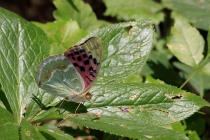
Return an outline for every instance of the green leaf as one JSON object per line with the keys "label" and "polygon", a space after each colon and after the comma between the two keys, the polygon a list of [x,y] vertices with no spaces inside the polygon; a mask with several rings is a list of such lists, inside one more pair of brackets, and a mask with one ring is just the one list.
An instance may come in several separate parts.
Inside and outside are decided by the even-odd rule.
{"label": "green leaf", "polygon": [[171,0],[163,0],[163,5],[167,6],[166,7],[171,9],[181,14],[187,18],[194,26],[204,30],[208,30],[210,23],[210,13],[209,9],[210,5],[210,1],[206,0]]}
{"label": "green leaf", "polygon": [[102,25],[107,25],[107,23],[106,22],[98,21],[96,16],[89,5],[84,3],[83,1],[73,0],[64,0],[60,1],[60,0],[53,1],[53,2],[57,9],[53,14],[56,20],[67,20],[71,19],[77,21],[77,22],[81,28],[86,30],[88,31],[92,31],[98,28]]}
{"label": "green leaf", "polygon": [[50,49],[50,54],[63,54],[63,52],[67,50],[70,46],[74,45],[77,41],[86,35],[87,35],[87,32],[82,29],[81,30],[77,23],[77,22],[70,20],[59,20],[59,21],[48,23],[47,24],[35,23],[34,24],[38,26],[44,30],[48,37]]}
{"label": "green leaf", "polygon": [[0,8],[0,22],[1,26],[0,31],[1,36],[0,39],[0,66],[1,64],[0,71],[1,75],[0,76],[0,82],[2,86],[2,91],[4,92],[16,121],[20,123],[22,118],[22,114],[26,111],[24,109],[26,105],[30,103],[30,99],[32,94],[39,93],[37,86],[35,82],[35,78],[37,66],[47,53],[47,40],[46,36],[42,30],[33,25],[16,15],[4,9]]}
{"label": "green leaf", "polygon": [[185,128],[182,124],[181,122],[176,122],[171,125],[173,129],[174,130],[183,134],[185,134]]}
{"label": "green leaf", "polygon": [[138,0],[126,1],[122,0],[118,1],[112,0],[104,0],[104,2],[107,8],[105,15],[114,16],[118,17],[116,18],[118,19],[127,21],[129,20],[133,20],[138,21],[148,19],[152,19],[155,24],[157,24],[163,21],[164,16],[162,12],[160,11],[164,8],[161,5],[151,0]]}
{"label": "green leaf", "polygon": [[181,70],[180,75],[186,79],[187,79],[196,71],[197,71],[195,75],[191,78],[189,82],[198,93],[203,97],[204,93],[204,91],[210,88],[210,85],[208,84],[210,81],[210,77],[203,72],[202,71],[198,71],[194,68],[181,63],[176,62],[174,63],[173,63],[175,67]]}
{"label": "green leaf", "polygon": [[92,92],[93,96],[90,102],[85,102],[84,104],[89,112],[94,114],[98,114],[115,117],[113,116],[130,119],[128,121],[136,121],[156,125],[164,125],[173,123],[184,119],[188,117],[194,113],[199,109],[204,106],[209,106],[209,103],[204,100],[198,96],[179,89],[175,87],[163,84],[127,84],[129,83],[123,84],[114,83],[105,86],[100,89],[96,91],[97,87],[94,87],[95,91],[96,92]]}
{"label": "green leaf", "polygon": [[19,132],[19,127],[17,123],[12,114],[5,109],[1,107],[0,108],[0,131],[1,129],[0,134],[0,140],[4,140],[6,136],[6,139],[8,140],[12,140],[19,139],[19,135],[18,130]]}
{"label": "green leaf", "polygon": [[25,140],[24,139],[28,140],[26,139],[39,140],[45,140],[45,138],[41,135],[42,134],[38,132],[34,127],[35,126],[33,126],[24,119],[22,119],[21,123],[21,127],[20,131],[21,139]]}
{"label": "green leaf", "polygon": [[43,122],[51,120],[60,119],[61,119],[64,117],[60,114],[59,114],[57,110],[59,109],[56,108],[51,108],[49,109],[45,111],[45,110],[41,112],[31,120],[29,121],[32,123]]}
{"label": "green leaf", "polygon": [[49,140],[53,139],[62,140],[60,139],[65,140],[74,140],[76,139],[71,136],[61,131],[56,127],[52,125],[46,125],[42,126],[39,126],[35,128],[40,131],[45,138]]}
{"label": "green leaf", "polygon": [[189,134],[189,137],[188,135],[189,140],[200,140],[199,136],[198,135],[194,130],[193,132]]}
{"label": "green leaf", "polygon": [[142,122],[144,121],[138,122],[140,121],[134,121],[131,119],[119,117],[106,116],[102,115],[103,116],[99,119],[94,119],[93,116],[85,114],[80,114],[80,115],[76,117],[72,116],[68,119],[71,121],[83,126],[87,126],[93,129],[96,129],[107,132],[111,134],[118,135],[123,137],[127,137],[135,139],[148,140],[174,140],[187,140],[187,137],[175,131],[174,131],[160,127],[151,125],[152,124],[146,124]]}
{"label": "green leaf", "polygon": [[103,56],[101,69],[99,75],[95,84],[106,84],[111,81],[119,82],[123,80],[135,72],[144,65],[149,55],[149,53],[152,47],[153,27],[151,24],[151,21],[145,21],[135,22],[131,22],[116,24],[96,30],[79,42],[81,43],[86,39],[92,36],[96,36],[100,38],[102,42],[103,50]]}
{"label": "green leaf", "polygon": [[170,37],[169,37],[167,45],[169,49],[179,60],[180,61],[185,64],[196,68],[200,62],[203,58],[204,44],[204,40],[197,30],[193,27],[182,17],[175,13],[173,15],[175,22],[174,26],[171,31]]}
{"label": "green leaf", "polygon": [[[88,114],[84,115],[80,114],[85,111],[78,110],[79,116],[81,115],[82,117],[75,117],[75,115],[70,115],[70,120],[76,123],[84,126],[122,136],[133,138],[143,139],[143,136],[147,135],[147,136],[156,137],[160,129],[159,126],[170,124],[184,119],[188,117],[204,106],[209,106],[209,103],[204,100],[198,96],[179,89],[175,87],[163,84],[123,84],[113,83],[97,90],[99,88],[94,87],[95,91],[92,98],[90,102],[85,102],[84,104],[87,108]],[[167,134],[161,134],[162,138],[166,137],[175,136],[171,131]],[[88,118],[92,118],[90,122],[85,119]],[[117,129],[112,129],[112,127],[119,128]],[[101,117],[97,117],[99,113]],[[151,133],[148,134],[148,129]],[[94,124],[94,120],[97,121]],[[125,131],[129,131],[126,134]],[[82,118],[85,116],[86,118]]]}
{"label": "green leaf", "polygon": [[146,75],[146,78],[145,83],[153,83],[162,84],[166,84],[164,82],[158,79],[154,79],[152,76],[148,75]]}
{"label": "green leaf", "polygon": [[139,74],[135,73],[133,74],[125,79],[125,80],[122,81],[125,83],[141,83],[142,82],[142,78]]}

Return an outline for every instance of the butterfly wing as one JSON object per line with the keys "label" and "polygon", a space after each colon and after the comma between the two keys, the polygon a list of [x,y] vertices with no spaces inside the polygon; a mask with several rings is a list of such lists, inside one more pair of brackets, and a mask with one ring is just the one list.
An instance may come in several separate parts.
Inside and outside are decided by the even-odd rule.
{"label": "butterfly wing", "polygon": [[94,82],[95,81],[100,69],[102,56],[102,44],[100,39],[96,37],[91,37],[83,43],[75,46],[68,49],[64,54],[73,64],[81,76],[84,82],[85,87],[83,92],[87,92],[90,87]]}
{"label": "butterfly wing", "polygon": [[84,83],[82,78],[73,65],[65,56],[61,55],[54,55],[56,56],[51,56],[42,61],[38,69],[37,77],[36,81],[38,86],[42,89],[51,94],[63,97],[68,97],[73,101],[77,102],[79,100],[77,95],[83,91],[84,89]]}

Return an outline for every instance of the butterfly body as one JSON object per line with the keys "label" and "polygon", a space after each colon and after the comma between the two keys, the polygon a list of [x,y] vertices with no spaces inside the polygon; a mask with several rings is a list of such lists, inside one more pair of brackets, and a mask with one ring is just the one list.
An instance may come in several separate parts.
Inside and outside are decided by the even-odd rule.
{"label": "butterfly body", "polygon": [[39,67],[36,81],[39,87],[44,90],[48,93],[66,98],[67,96],[70,101],[77,102],[82,102],[86,99],[90,99],[92,96],[88,91],[96,79],[100,68],[101,63],[102,47],[100,39],[96,37],[91,37],[83,43],[70,48],[63,55],[59,55],[51,56],[42,61]]}

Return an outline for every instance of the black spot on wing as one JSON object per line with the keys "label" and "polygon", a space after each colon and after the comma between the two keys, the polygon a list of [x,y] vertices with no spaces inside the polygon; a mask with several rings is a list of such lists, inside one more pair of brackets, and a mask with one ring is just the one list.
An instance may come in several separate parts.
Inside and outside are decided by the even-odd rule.
{"label": "black spot on wing", "polygon": [[80,51],[80,53],[86,52],[84,51],[86,50],[82,49],[78,51]]}
{"label": "black spot on wing", "polygon": [[75,51],[74,53],[75,55],[79,55],[79,51]]}
{"label": "black spot on wing", "polygon": [[88,59],[84,61],[84,65],[88,65],[89,63],[89,59]]}
{"label": "black spot on wing", "polygon": [[78,67],[78,64],[77,63],[73,63],[74,67]]}
{"label": "black spot on wing", "polygon": [[87,58],[87,54],[83,54],[83,58]]}
{"label": "black spot on wing", "polygon": [[80,67],[80,71],[85,71],[85,67],[81,66]]}
{"label": "black spot on wing", "polygon": [[78,61],[82,61],[82,57],[80,56],[78,56],[77,59]]}
{"label": "black spot on wing", "polygon": [[97,61],[95,57],[93,60],[93,61],[95,65],[97,65]]}
{"label": "black spot on wing", "polygon": [[93,71],[93,67],[91,65],[89,68],[89,71]]}
{"label": "black spot on wing", "polygon": [[89,55],[89,59],[92,59],[92,55]]}

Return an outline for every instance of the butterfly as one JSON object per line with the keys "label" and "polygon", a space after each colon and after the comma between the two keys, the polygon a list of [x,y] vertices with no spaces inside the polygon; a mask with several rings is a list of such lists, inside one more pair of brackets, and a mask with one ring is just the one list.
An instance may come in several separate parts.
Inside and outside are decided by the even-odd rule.
{"label": "butterfly", "polygon": [[63,55],[57,55],[51,56],[47,58],[42,61],[38,68],[36,81],[39,88],[43,89],[44,91],[48,93],[66,98],[71,101],[78,103],[80,103],[92,97],[92,94],[89,93],[89,90],[95,81],[99,72],[101,66],[102,54],[102,44],[100,39],[96,37],[91,37],[82,43],[69,48]]}

